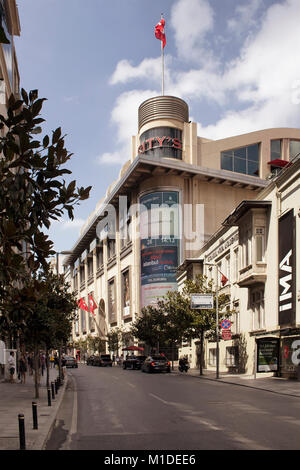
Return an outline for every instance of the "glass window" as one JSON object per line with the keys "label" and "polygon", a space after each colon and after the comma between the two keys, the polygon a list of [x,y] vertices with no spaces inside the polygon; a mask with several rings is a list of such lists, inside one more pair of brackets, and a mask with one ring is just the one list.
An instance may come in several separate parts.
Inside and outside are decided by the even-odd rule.
{"label": "glass window", "polygon": [[271,140],[271,160],[280,159],[281,159],[281,152],[282,144],[282,140]]}
{"label": "glass window", "polygon": [[232,171],[258,177],[259,175],[259,144],[254,144],[254,145],[243,147],[237,149],[229,150],[221,152],[221,169]]}
{"label": "glass window", "polygon": [[294,140],[290,140],[289,145],[289,159],[291,160],[297,155],[300,153],[300,141]]}
{"label": "glass window", "polygon": [[211,366],[215,366],[216,364],[216,349],[214,349],[210,348],[209,351],[209,363]]}
{"label": "glass window", "polygon": [[226,170],[233,171],[233,156],[231,155],[226,154],[222,154],[221,159],[221,168]]}

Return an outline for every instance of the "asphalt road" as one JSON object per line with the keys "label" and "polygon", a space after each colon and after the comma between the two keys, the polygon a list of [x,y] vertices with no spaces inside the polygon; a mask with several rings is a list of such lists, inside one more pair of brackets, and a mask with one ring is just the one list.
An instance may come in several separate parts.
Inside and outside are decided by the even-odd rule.
{"label": "asphalt road", "polygon": [[118,367],[107,367],[103,368],[81,365],[76,369],[72,369],[64,399],[58,415],[56,425],[45,449],[69,450],[227,450],[300,450],[300,398],[281,396],[264,391],[176,374],[148,374],[132,370],[124,370]]}

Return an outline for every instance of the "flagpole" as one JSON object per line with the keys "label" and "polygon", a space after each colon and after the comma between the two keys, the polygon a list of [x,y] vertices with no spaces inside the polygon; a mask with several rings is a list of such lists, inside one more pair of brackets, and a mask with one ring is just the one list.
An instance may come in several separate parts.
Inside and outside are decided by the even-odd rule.
{"label": "flagpole", "polygon": [[[163,41],[161,41],[161,50],[162,66],[162,96],[164,96],[164,52]],[[163,19],[163,12],[161,15],[161,19]]]}

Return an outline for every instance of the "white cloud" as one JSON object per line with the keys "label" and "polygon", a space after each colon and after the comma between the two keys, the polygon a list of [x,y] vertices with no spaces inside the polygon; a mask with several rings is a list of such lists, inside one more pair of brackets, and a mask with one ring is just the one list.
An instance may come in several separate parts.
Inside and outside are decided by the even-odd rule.
{"label": "white cloud", "polygon": [[110,84],[114,85],[118,83],[126,83],[131,80],[141,79],[144,80],[149,78],[150,75],[151,80],[160,80],[161,74],[161,57],[155,59],[151,58],[146,58],[136,67],[132,66],[130,62],[126,59],[119,61],[113,74],[110,81]]}
{"label": "white cloud", "polygon": [[178,0],[172,8],[171,20],[171,24],[175,32],[175,41],[176,43],[178,56],[182,59],[192,60],[199,60],[203,63],[208,60],[208,53],[203,42],[206,34],[213,29],[214,23],[214,11],[207,0]]}
{"label": "white cloud", "polygon": [[230,32],[239,36],[243,35],[241,33],[249,32],[249,28],[255,27],[259,24],[260,20],[260,16],[258,14],[259,10],[263,5],[263,0],[250,0],[245,4],[236,6],[235,15],[227,21],[227,25]]}

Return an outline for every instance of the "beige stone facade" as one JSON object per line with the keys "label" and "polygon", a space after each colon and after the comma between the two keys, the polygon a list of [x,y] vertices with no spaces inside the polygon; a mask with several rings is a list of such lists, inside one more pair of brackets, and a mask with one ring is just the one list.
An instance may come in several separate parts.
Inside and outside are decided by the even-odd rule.
{"label": "beige stone facade", "polygon": [[[140,105],[139,111],[138,134],[132,138],[132,156],[121,170],[117,181],[112,183],[83,227],[79,238],[72,249],[72,254],[66,258],[65,264],[70,267],[72,286],[78,297],[87,300],[90,292],[99,307],[95,312],[95,320],[84,310],[79,311],[79,321],[74,325],[73,340],[84,338],[89,334],[105,337],[108,331],[117,326],[126,331],[140,313],[143,306],[151,297],[149,293],[152,288],[155,296],[156,287],[164,288],[153,281],[157,278],[164,282],[177,276],[169,273],[187,259],[196,257],[204,243],[208,242],[224,220],[242,201],[255,199],[259,191],[268,186],[267,176],[271,173],[270,161],[274,159],[270,153],[271,140],[281,140],[281,161],[289,161],[289,139],[300,143],[300,129],[271,129],[215,141],[197,136],[197,125],[189,121],[187,104],[178,98],[162,96],[150,99]],[[140,217],[138,204],[142,201],[153,200],[158,193],[161,200],[173,199],[179,203],[181,220],[179,242],[160,240],[161,246],[149,251],[140,234],[146,229]],[[116,219],[114,229],[115,237],[105,235],[105,223],[109,210],[115,211]],[[166,276],[157,277],[154,270],[155,260],[157,264],[161,263],[166,271],[168,263],[173,267]],[[120,197],[126,198],[127,211],[120,210]],[[231,170],[223,169],[230,161]],[[141,259],[148,261],[141,268]],[[167,260],[165,253],[172,253]],[[192,245],[193,237],[198,242]]]}

